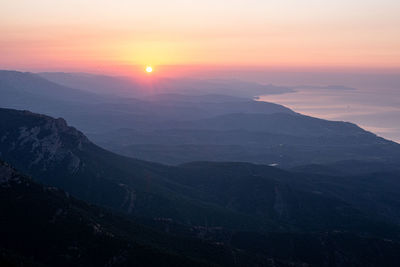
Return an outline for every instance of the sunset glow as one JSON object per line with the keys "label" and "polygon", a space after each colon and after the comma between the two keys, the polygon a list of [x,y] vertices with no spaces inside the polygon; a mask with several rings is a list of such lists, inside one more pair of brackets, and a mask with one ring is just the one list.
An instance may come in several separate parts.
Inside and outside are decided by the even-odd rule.
{"label": "sunset glow", "polygon": [[149,61],[160,66],[188,65],[193,66],[256,66],[279,67],[392,68],[400,68],[400,20],[398,14],[400,2],[395,0],[367,1],[354,0],[322,1],[307,0],[301,1],[267,1],[251,0],[215,1],[207,0],[195,3],[180,0],[166,1],[157,0],[143,1],[114,1],[98,0],[80,1],[21,0],[0,4],[0,48],[2,52],[0,63],[3,68],[32,68],[41,69],[45,66],[55,68],[72,69],[85,68],[92,69],[107,66],[139,66]]}
{"label": "sunset glow", "polygon": [[146,72],[149,73],[153,72],[153,68],[151,66],[147,66],[146,68]]}

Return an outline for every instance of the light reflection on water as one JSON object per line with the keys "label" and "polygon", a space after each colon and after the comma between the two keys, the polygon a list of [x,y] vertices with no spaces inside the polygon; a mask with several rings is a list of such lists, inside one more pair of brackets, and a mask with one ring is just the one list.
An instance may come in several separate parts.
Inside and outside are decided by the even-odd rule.
{"label": "light reflection on water", "polygon": [[304,88],[292,93],[277,95],[268,95],[260,96],[260,100],[281,104],[291,108],[295,111],[304,114],[316,117],[332,120],[337,120],[354,122],[360,126],[381,136],[395,141],[400,142],[400,93],[395,90],[386,90],[382,89],[378,90],[338,90],[316,89],[310,89]]}

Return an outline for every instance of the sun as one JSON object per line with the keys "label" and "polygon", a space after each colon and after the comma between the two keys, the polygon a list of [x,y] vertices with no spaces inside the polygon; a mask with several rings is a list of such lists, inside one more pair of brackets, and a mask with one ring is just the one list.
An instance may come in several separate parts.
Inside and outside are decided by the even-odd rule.
{"label": "sun", "polygon": [[149,73],[153,72],[153,68],[151,66],[147,66],[146,68],[146,72]]}

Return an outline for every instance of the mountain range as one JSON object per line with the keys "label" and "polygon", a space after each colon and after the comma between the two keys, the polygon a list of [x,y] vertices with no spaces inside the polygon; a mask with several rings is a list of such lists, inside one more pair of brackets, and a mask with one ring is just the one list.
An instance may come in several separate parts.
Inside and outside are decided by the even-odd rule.
{"label": "mountain range", "polygon": [[[286,168],[310,164],[328,164],[344,160],[376,161],[394,164],[400,162],[399,144],[384,139],[364,130],[353,124],[346,122],[322,120],[302,115],[280,105],[258,101],[249,98],[216,94],[200,95],[176,93],[152,94],[143,95],[139,98],[125,97],[118,95],[104,94],[104,88],[96,91],[96,84],[103,80],[94,75],[85,75],[83,79],[68,78],[75,75],[53,74],[42,75],[12,71],[0,71],[0,105],[4,107],[28,110],[66,119],[72,125],[80,129],[94,142],[104,148],[123,155],[166,164],[175,165],[193,161],[242,161],[263,164],[271,164]],[[106,86],[114,81],[111,77],[104,77]],[[74,85],[81,89],[72,89],[65,85]],[[57,84],[54,80],[63,82],[63,85]],[[90,85],[91,91],[83,90]],[[55,78],[50,81],[42,77]],[[117,78],[115,86],[119,86]]]}
{"label": "mountain range", "polygon": [[400,261],[400,191],[399,144],[379,137],[351,123],[323,120],[302,115],[280,105],[256,101],[238,96],[164,94],[150,95],[127,99],[70,88],[32,73],[0,71],[0,103],[4,108],[0,108],[0,205],[0,262],[1,266],[255,266],[398,266]]}
{"label": "mountain range", "polygon": [[[192,163],[174,167],[122,157],[97,147],[80,132],[68,126],[64,120],[24,111],[0,109],[1,157],[32,177],[34,181],[16,171],[6,164],[1,164],[2,213],[7,219],[3,221],[2,261],[12,264],[23,262],[26,266],[69,266],[73,265],[92,266],[104,265],[119,266],[138,263],[142,266],[153,266],[166,259],[173,266],[192,264],[213,264],[227,266],[299,266],[306,263],[317,266],[328,263],[338,267],[340,262],[392,266],[398,263],[397,254],[400,236],[398,200],[399,172],[357,176],[329,176],[298,171],[290,172],[267,166],[244,163]],[[379,249],[379,254],[371,259],[360,254],[367,249]],[[303,242],[311,242],[315,247],[312,253],[301,249]],[[99,257],[92,254],[100,250],[108,251]],[[75,197],[102,207],[89,206]],[[49,251],[47,246],[54,243],[58,244]],[[333,255],[334,251],[340,251],[342,256]],[[182,247],[182,242],[192,245]],[[282,249],[290,244],[295,247]],[[368,192],[359,192],[360,187]],[[351,243],[352,249],[346,249]],[[49,259],[46,253],[53,255]],[[18,245],[23,240],[24,246]]]}

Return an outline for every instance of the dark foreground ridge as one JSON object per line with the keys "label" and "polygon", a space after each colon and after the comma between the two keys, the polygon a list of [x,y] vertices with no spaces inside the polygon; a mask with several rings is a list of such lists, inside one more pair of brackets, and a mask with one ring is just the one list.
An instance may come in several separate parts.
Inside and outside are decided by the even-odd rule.
{"label": "dark foreground ridge", "polygon": [[[267,166],[244,163],[219,163],[201,162],[172,167],[119,156],[93,145],[81,132],[68,126],[64,120],[24,111],[0,109],[0,146],[1,158],[31,177],[33,181],[19,174],[6,164],[1,163],[1,206],[3,218],[1,248],[4,262],[25,262],[28,267],[30,261],[47,266],[92,266],[126,266],[134,263],[143,266],[158,266],[157,260],[162,259],[174,266],[213,264],[227,266],[301,266],[307,264],[314,266],[397,266],[399,262],[400,212],[398,203],[399,173],[394,169],[389,172],[364,175],[329,175],[322,173],[290,172]],[[97,205],[102,208],[89,205],[75,198]]]}

